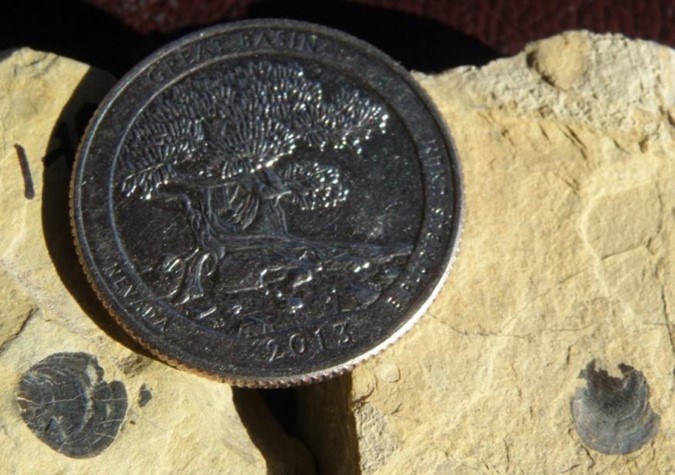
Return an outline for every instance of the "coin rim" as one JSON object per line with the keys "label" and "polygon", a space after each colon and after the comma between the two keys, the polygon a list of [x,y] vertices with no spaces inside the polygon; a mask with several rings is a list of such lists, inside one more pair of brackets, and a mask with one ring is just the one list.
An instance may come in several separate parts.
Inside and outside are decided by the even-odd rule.
{"label": "coin rim", "polygon": [[[172,366],[190,371],[212,379],[243,387],[278,388],[312,383],[344,374],[366,360],[382,352],[409,331],[419,320],[436,298],[446,281],[460,247],[465,211],[465,194],[461,166],[456,148],[448,127],[430,97],[408,71],[386,54],[370,44],[351,35],[335,29],[312,23],[281,19],[264,19],[260,20],[247,20],[212,26],[187,35],[171,42],[149,55],[125,74],[103,99],[91,119],[83,135],[77,151],[70,183],[70,223],[78,259],[91,286],[107,311],[129,336],[156,357]],[[114,310],[90,270],[95,267],[92,255],[85,255],[79,238],[85,234],[82,219],[78,220],[77,211],[81,202],[76,183],[84,162],[82,152],[89,147],[95,130],[109,108],[123,90],[149,66],[181,46],[197,40],[201,37],[233,32],[242,28],[278,27],[293,28],[325,35],[346,43],[375,57],[391,68],[415,93],[437,126],[449,157],[450,178],[453,186],[453,209],[449,239],[450,244],[436,269],[439,274],[435,283],[425,288],[423,294],[414,300],[418,306],[399,328],[377,345],[355,357],[331,367],[290,376],[255,378],[238,378],[210,372],[176,359],[132,330],[125,322],[126,318]]]}

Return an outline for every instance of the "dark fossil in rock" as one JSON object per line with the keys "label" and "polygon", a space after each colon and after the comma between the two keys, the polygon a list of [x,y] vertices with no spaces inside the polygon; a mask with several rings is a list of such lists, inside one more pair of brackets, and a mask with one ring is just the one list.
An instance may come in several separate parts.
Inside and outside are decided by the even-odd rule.
{"label": "dark fossil in rock", "polygon": [[153,395],[151,389],[145,384],[143,384],[140,389],[138,395],[138,401],[139,407],[145,407],[151,400]]}
{"label": "dark fossil in rock", "polygon": [[116,381],[109,383],[103,380],[104,372],[93,355],[85,353],[55,353],[37,363],[24,373],[19,383],[18,402],[23,420],[38,438],[58,452],[70,457],[79,458],[92,457],[99,454],[113,442],[124,419],[127,407],[127,394],[123,383]]}
{"label": "dark fossil in rock", "polygon": [[632,367],[624,364],[618,365],[624,377],[619,378],[611,377],[605,369],[596,370],[594,359],[578,376],[587,380],[587,386],[577,390],[571,404],[571,408],[576,431],[587,446],[599,452],[607,454],[625,454],[638,450],[655,436],[659,428],[660,418],[649,406],[649,387],[643,374]]}

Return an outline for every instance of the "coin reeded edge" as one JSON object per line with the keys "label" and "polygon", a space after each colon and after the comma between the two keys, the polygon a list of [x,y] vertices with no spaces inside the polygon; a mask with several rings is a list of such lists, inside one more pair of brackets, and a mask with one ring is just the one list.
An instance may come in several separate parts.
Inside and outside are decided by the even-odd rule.
{"label": "coin reeded edge", "polygon": [[[290,20],[246,20],[230,24],[213,26],[185,36],[166,45],[150,55],[129,71],[108,93],[101,102],[87,126],[77,150],[70,182],[69,209],[70,224],[78,260],[84,271],[86,277],[105,309],[130,337],[160,360],[174,367],[192,372],[211,379],[242,387],[277,388],[310,384],[346,373],[365,361],[382,352],[409,331],[429,308],[446,282],[460,247],[465,211],[465,195],[461,168],[455,144],[449,132],[447,125],[427,93],[403,67],[375,47],[355,37],[334,29],[318,25]],[[347,361],[331,367],[293,376],[256,378],[233,378],[209,372],[194,366],[176,360],[139,335],[125,322],[125,318],[117,312],[105,296],[93,273],[92,260],[86,242],[82,243],[79,236],[84,236],[84,230],[77,223],[80,201],[79,190],[74,187],[81,171],[84,153],[90,145],[91,138],[90,131],[95,128],[119,94],[128,87],[131,82],[149,66],[181,45],[220,33],[231,33],[241,29],[262,27],[301,28],[306,31],[329,35],[356,47],[377,58],[399,75],[417,96],[437,126],[442,137],[449,157],[454,157],[449,166],[453,188],[453,219],[449,242],[443,261],[438,267],[439,274],[434,285],[428,287],[418,300],[423,302],[408,319],[394,332],[373,348]]]}

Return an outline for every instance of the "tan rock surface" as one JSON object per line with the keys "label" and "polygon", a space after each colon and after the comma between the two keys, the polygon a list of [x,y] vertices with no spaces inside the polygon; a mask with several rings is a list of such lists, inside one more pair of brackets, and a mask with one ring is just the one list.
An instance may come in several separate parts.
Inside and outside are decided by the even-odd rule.
{"label": "tan rock surface", "polygon": [[[655,44],[613,36],[573,32],[530,45],[522,54],[478,68],[459,68],[434,77],[418,76],[451,127],[464,169],[467,211],[462,247],[447,284],[420,324],[392,348],[354,371],[350,399],[358,440],[362,473],[392,474],[397,473],[672,473],[675,468],[674,346],[675,304],[675,52]],[[638,451],[622,456],[603,455],[585,447],[575,431],[569,405],[576,388],[586,385],[578,373],[594,358],[615,376],[622,361],[643,372],[651,389],[651,406],[662,417],[658,435]]]}
{"label": "tan rock surface", "polygon": [[[135,353],[114,338],[123,340],[91,293],[75,259],[67,218],[68,160],[72,160],[75,124],[86,105],[96,104],[114,81],[110,76],[71,60],[25,49],[5,54],[0,64],[0,208],[0,363],[0,473],[264,473],[267,467],[276,473],[295,470],[305,473],[311,470],[312,460],[298,442],[286,436],[254,392],[238,393],[234,404],[232,387],[183,372]],[[63,352],[86,352],[96,356],[107,381],[122,381],[128,397],[127,414],[115,441],[97,457],[82,459],[67,458],[40,441],[23,422],[16,398],[18,381],[27,369],[52,353]],[[141,387],[149,388],[153,397],[142,407],[138,400]],[[15,144],[22,146],[30,176],[22,168]],[[35,197],[27,192],[31,180]],[[241,419],[255,422],[245,427]]]}

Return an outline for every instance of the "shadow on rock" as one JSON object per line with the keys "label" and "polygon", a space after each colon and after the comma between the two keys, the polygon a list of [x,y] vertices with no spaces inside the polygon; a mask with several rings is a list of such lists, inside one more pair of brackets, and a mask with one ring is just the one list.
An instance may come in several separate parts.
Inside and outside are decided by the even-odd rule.
{"label": "shadow on rock", "polygon": [[90,70],[82,79],[65,106],[52,132],[46,154],[44,158],[43,178],[42,223],[48,251],[59,276],[67,289],[84,311],[106,334],[135,352],[152,357],[117,325],[97,297],[86,277],[77,257],[70,224],[69,209],[69,198],[70,178],[77,147],[81,136],[98,103],[114,82],[111,76],[101,71]]}
{"label": "shadow on rock", "polygon": [[361,474],[358,440],[355,420],[351,398],[352,390],[352,375],[348,373],[338,377],[315,384],[296,388],[297,425],[300,439],[305,442],[316,458],[319,473],[341,475]]}
{"label": "shadow on rock", "polygon": [[355,420],[350,401],[352,381],[350,373],[330,380],[297,388],[281,389],[261,389],[233,388],[233,399],[235,407],[251,439],[266,459],[269,474],[304,474],[317,473],[331,475],[351,475],[361,473]]}
{"label": "shadow on rock", "polygon": [[266,461],[268,474],[272,475],[291,474],[310,474],[317,473],[313,456],[304,445],[288,431],[288,425],[294,414],[294,389],[270,390],[261,390],[233,387],[233,401],[236,409],[252,441],[260,451]]}

